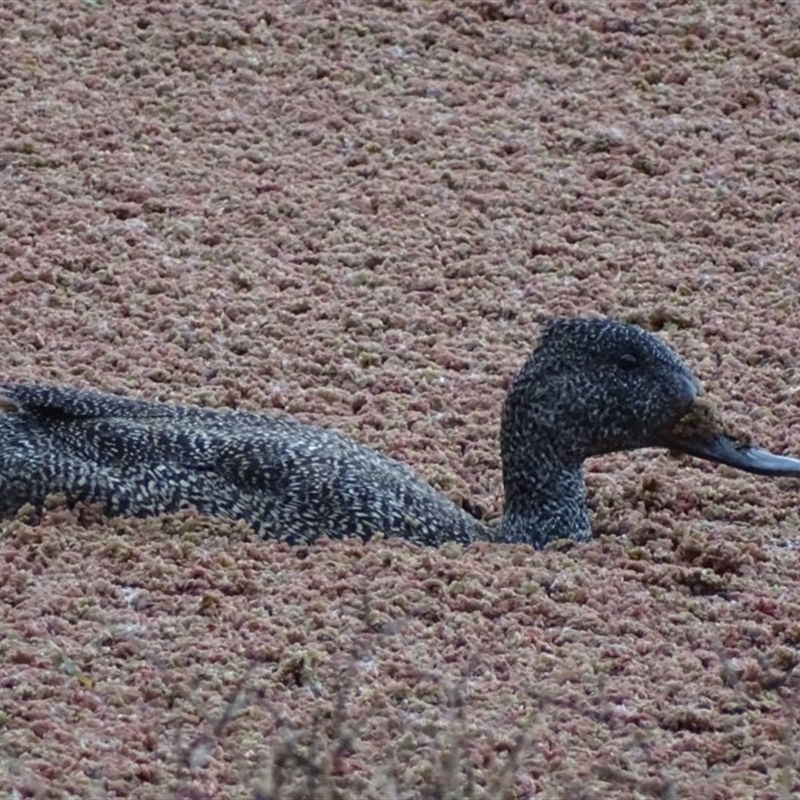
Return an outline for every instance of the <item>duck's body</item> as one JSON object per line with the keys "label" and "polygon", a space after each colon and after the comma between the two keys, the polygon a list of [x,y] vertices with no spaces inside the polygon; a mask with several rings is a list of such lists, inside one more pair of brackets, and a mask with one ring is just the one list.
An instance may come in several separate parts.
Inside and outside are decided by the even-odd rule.
{"label": "duck's body", "polygon": [[636,327],[606,320],[559,320],[547,326],[540,343],[515,380],[504,404],[501,437],[505,500],[505,512],[499,527],[491,530],[450,501],[404,465],[336,433],[271,415],[153,403],[100,393],[33,385],[0,385],[6,411],[0,413],[0,516],[9,516],[26,502],[40,507],[48,493],[64,493],[69,501],[99,502],[109,515],[151,516],[192,505],[204,514],[248,521],[260,535],[298,544],[326,534],[331,537],[394,535],[422,544],[485,539],[541,545],[556,538],[586,539],[590,537],[581,464],[590,455],[648,446],[669,446],[754,471],[781,474],[800,473],[800,462],[752,450],[741,456],[737,450],[715,448],[706,442],[676,440],[669,432],[696,399],[697,383],[691,372],[667,346]]}
{"label": "duck's body", "polygon": [[26,501],[39,506],[49,493],[64,492],[70,501],[99,502],[108,515],[150,516],[192,505],[206,515],[245,520],[262,536],[297,544],[320,536],[369,538],[377,533],[401,536],[418,543],[470,542],[485,534],[483,526],[401,463],[330,430],[316,428],[285,417],[139,401],[108,394],[38,386],[2,386],[0,392],[22,411],[0,415],[0,516],[12,513]]}

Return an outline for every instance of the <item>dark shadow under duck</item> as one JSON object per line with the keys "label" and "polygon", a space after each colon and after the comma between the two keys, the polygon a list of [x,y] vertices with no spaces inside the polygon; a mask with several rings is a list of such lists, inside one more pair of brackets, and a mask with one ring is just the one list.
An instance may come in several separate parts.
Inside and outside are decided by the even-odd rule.
{"label": "dark shadow under duck", "polygon": [[421,544],[487,539],[541,546],[554,539],[586,540],[591,536],[582,466],[586,457],[642,447],[667,447],[757,473],[772,475],[800,475],[800,461],[739,445],[721,435],[712,439],[676,437],[671,430],[691,407],[698,393],[698,381],[673,351],[655,337],[634,326],[610,320],[567,319],[550,322],[507,395],[502,416],[501,439],[505,508],[499,527],[488,528],[429,485],[406,466],[337,433],[271,415],[146,402],[108,394],[37,385],[0,384],[0,516],[11,516],[26,502],[40,508],[47,494],[64,493],[69,502],[100,502],[108,515],[151,516],[193,505],[203,514],[247,521],[261,536],[296,543],[310,541],[319,536],[368,538],[377,533],[400,536]]}

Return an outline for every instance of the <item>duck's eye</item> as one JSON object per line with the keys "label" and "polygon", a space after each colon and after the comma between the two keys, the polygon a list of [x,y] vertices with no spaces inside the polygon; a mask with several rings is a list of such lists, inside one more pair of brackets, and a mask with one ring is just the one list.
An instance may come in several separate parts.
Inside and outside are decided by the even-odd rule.
{"label": "duck's eye", "polygon": [[639,365],[639,359],[635,354],[628,352],[620,355],[617,362],[620,368],[624,370],[629,371],[636,369]]}

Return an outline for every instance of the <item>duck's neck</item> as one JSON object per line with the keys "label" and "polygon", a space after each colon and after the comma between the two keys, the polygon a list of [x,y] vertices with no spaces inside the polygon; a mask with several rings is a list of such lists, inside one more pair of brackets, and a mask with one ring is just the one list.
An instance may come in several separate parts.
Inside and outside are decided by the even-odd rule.
{"label": "duck's neck", "polygon": [[554,539],[565,538],[581,541],[592,537],[586,509],[586,492],[582,472],[583,459],[576,448],[569,452],[560,435],[556,415],[546,396],[536,401],[531,399],[525,383],[519,381],[507,397],[503,410],[501,430],[501,445],[505,499],[504,512],[497,535],[498,539],[505,542],[527,543],[539,547]]}
{"label": "duck's neck", "polygon": [[591,538],[591,530],[586,510],[586,492],[580,464],[568,465],[559,462],[540,450],[525,450],[503,455],[503,477],[505,496],[504,512],[497,537],[501,542],[526,543],[540,548],[549,541],[561,538],[582,541]]}

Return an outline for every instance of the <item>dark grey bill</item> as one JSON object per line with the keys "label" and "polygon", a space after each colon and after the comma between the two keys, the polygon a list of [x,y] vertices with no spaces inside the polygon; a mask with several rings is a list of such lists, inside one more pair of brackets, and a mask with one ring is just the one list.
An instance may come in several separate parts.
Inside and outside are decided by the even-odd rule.
{"label": "dark grey bill", "polygon": [[782,476],[793,477],[800,477],[800,459],[777,455],[759,448],[738,444],[728,437],[720,436],[707,441],[699,439],[681,438],[668,434],[665,438],[664,445],[670,449],[730,466],[748,472],[768,476],[778,477]]}

